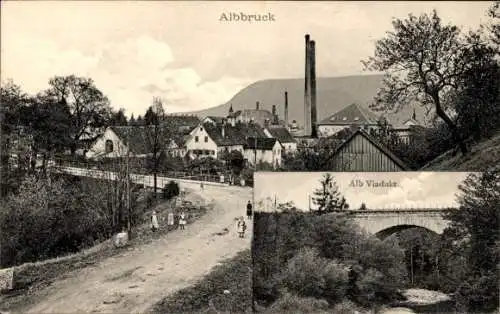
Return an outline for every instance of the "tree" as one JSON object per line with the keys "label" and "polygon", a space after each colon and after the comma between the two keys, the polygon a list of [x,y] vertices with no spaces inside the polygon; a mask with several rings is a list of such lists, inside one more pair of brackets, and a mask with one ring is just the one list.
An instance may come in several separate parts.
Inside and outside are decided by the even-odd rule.
{"label": "tree", "polygon": [[143,123],[145,123],[143,118],[140,114],[135,121],[135,125],[140,126],[145,124]]}
{"label": "tree", "polygon": [[85,135],[89,135],[91,131],[90,128],[95,128],[105,126],[110,117],[111,109],[109,101],[105,95],[96,87],[92,79],[72,75],[68,76],[57,76],[49,80],[50,88],[46,93],[56,99],[54,101],[68,106],[71,114],[71,127],[69,131],[71,138],[71,152],[73,156],[76,151],[80,138]]}
{"label": "tree", "polygon": [[163,102],[160,98],[156,97],[153,100],[153,105],[148,108],[145,116],[146,128],[146,132],[147,134],[146,139],[148,147],[151,148],[152,155],[151,153],[152,168],[154,180],[154,195],[156,200],[157,194],[157,176],[159,168],[160,159],[165,148],[166,141],[171,138],[171,130],[165,123],[165,112],[163,106]]}
{"label": "tree", "polygon": [[461,151],[465,155],[468,150],[460,134],[456,124],[447,112],[446,103],[446,94],[451,90],[459,88],[459,82],[462,75],[468,68],[467,62],[463,56],[468,47],[460,41],[460,31],[458,27],[451,25],[444,25],[434,9],[431,16],[424,14],[418,17],[411,14],[404,20],[396,19],[392,22],[395,31],[387,33],[386,37],[377,41],[374,56],[363,62],[366,69],[385,72],[384,85],[379,91],[374,103],[371,107],[375,110],[398,110],[414,101],[418,101],[429,110],[434,109],[436,115],[443,120],[450,129],[453,135],[455,143],[459,145]]}
{"label": "tree", "polygon": [[498,305],[499,292],[497,285],[499,279],[497,266],[500,261],[500,236],[498,232],[500,225],[500,169],[479,174],[471,173],[459,187],[461,192],[458,199],[460,205],[458,209],[450,212],[447,216],[451,223],[446,231],[454,235],[457,245],[466,245],[466,251],[468,272],[466,279],[457,292],[460,297],[465,303],[469,310],[473,311],[477,310],[487,312],[495,309]]}
{"label": "tree", "polygon": [[484,42],[479,33],[470,33],[466,40],[469,48],[463,56],[468,65],[462,76],[460,83],[460,89],[456,92],[452,98],[457,116],[457,125],[463,135],[467,137],[471,136],[477,140],[487,137],[495,133],[500,128],[500,66],[497,60],[495,60],[495,55],[498,54],[498,50]]}
{"label": "tree", "polygon": [[[22,138],[21,130],[23,123],[22,118],[28,104],[29,97],[21,90],[20,86],[16,85],[12,80],[4,81],[0,86],[0,171],[0,195],[4,196],[11,192],[15,191],[20,182],[26,168],[23,164],[27,159],[28,150],[24,150],[20,145],[13,145]],[[12,155],[17,156],[17,167],[13,168],[10,163]],[[27,149],[30,147],[23,147]]]}
{"label": "tree", "polygon": [[[500,47],[500,1],[495,1],[495,2],[489,10],[488,13],[489,17],[493,19],[492,20],[491,24],[487,26],[487,27],[491,34],[490,37],[493,43],[499,47]],[[498,54],[498,49],[497,52]]]}
{"label": "tree", "polygon": [[359,210],[367,210],[366,204],[363,202],[360,207]]}
{"label": "tree", "polygon": [[240,151],[235,150],[231,150],[230,152],[223,153],[222,158],[230,168],[233,175],[237,176],[241,173],[245,166],[245,161],[243,155]]}
{"label": "tree", "polygon": [[[120,126],[124,126],[128,125],[127,119],[124,112],[125,112],[125,109],[121,108],[117,111],[112,111],[111,116],[111,118],[109,124],[111,125]],[[132,120],[133,116],[132,116],[131,121],[132,123]]]}
{"label": "tree", "polygon": [[132,113],[130,118],[128,122],[128,125],[134,126],[136,125],[136,121],[134,117],[134,114]]}
{"label": "tree", "polygon": [[54,98],[44,93],[40,93],[31,99],[31,116],[25,115],[26,119],[30,119],[29,124],[33,139],[35,155],[38,151],[43,151],[43,162],[42,166],[45,171],[46,165],[47,157],[56,151],[64,151],[65,148],[69,147],[71,143],[71,139],[68,132],[71,126],[71,114],[67,105],[61,102],[54,102]]}
{"label": "tree", "polygon": [[320,180],[321,188],[314,190],[314,196],[312,199],[315,205],[319,206],[318,211],[320,213],[326,213],[335,211],[340,210],[344,210],[348,206],[345,198],[341,194],[338,187],[331,174],[327,173],[328,174],[324,174],[322,180]]}

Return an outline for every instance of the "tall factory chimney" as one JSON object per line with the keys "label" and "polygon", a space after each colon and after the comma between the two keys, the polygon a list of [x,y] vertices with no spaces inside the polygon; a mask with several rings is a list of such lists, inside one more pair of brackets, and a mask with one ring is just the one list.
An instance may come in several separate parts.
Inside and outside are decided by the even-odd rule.
{"label": "tall factory chimney", "polygon": [[315,64],[316,66],[315,53],[315,41],[310,41],[310,81],[311,87],[310,91],[311,95],[311,112],[310,110],[311,118],[311,137],[316,139],[317,135],[317,111],[316,100],[317,102],[316,93],[316,71]]}
{"label": "tall factory chimney", "polygon": [[279,117],[278,117],[276,105],[272,105],[272,113],[273,119],[272,124],[276,125],[279,124]]}
{"label": "tall factory chimney", "polygon": [[284,118],[286,126],[287,128],[289,123],[288,116],[288,94],[286,90],[284,94],[285,99],[284,108]]}
{"label": "tall factory chimney", "polygon": [[311,120],[310,122],[311,114],[311,110],[310,87],[310,35],[306,33],[305,38],[305,75],[304,98],[304,136],[311,136]]}

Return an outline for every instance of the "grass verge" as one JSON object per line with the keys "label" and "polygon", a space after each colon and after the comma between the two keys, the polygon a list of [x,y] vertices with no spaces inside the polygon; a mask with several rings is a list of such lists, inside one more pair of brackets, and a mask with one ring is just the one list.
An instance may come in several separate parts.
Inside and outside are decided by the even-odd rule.
{"label": "grass verge", "polygon": [[[149,222],[150,213],[154,208],[160,215],[167,212],[173,208],[173,202],[169,201],[163,201],[146,212],[143,218],[143,223],[134,228],[131,239],[127,245],[123,247],[115,247],[110,239],[78,253],[38,262],[28,263],[14,267],[13,284],[13,290],[0,292],[0,311],[8,310],[11,311],[30,302],[41,291],[56,281],[65,279],[73,275],[74,271],[98,264],[101,261],[105,259],[133,249],[138,246],[150,243],[154,239],[158,238],[173,230],[166,228],[160,228],[157,233],[152,233],[150,229]],[[188,216],[188,224],[194,222],[198,219],[210,209],[212,205],[203,204],[202,198],[194,194],[185,196],[189,203],[185,203],[178,207],[174,208],[174,211],[185,211]]]}
{"label": "grass verge", "polygon": [[238,253],[234,258],[226,260],[216,267],[206,276],[193,286],[179,291],[172,295],[165,298],[156,304],[152,309],[153,313],[187,313],[212,312],[251,313],[252,301],[252,261],[250,249]]}
{"label": "grass verge", "polygon": [[500,164],[500,132],[490,138],[474,144],[470,148],[470,153],[464,156],[458,152],[454,157],[452,151],[449,151],[436,158],[421,169],[423,171],[432,171],[436,170],[441,171],[488,171]]}

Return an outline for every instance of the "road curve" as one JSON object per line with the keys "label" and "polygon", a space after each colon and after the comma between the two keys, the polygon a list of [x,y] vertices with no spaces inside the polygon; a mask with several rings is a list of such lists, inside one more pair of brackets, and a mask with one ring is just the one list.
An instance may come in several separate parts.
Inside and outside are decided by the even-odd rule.
{"label": "road curve", "polygon": [[[120,255],[108,258],[97,265],[75,271],[70,278],[56,282],[41,293],[31,306],[20,310],[24,313],[79,313],[83,312],[106,313],[145,313],[157,302],[167,295],[193,284],[222,260],[233,256],[240,251],[250,247],[252,228],[252,224],[248,223],[248,232],[245,238],[238,238],[236,234],[234,218],[245,214],[245,203],[252,198],[251,189],[229,190],[212,188],[208,191],[199,192],[202,197],[215,203],[215,208],[184,230],[176,230],[149,244],[135,248]],[[224,235],[216,235],[226,228],[231,231]]]}

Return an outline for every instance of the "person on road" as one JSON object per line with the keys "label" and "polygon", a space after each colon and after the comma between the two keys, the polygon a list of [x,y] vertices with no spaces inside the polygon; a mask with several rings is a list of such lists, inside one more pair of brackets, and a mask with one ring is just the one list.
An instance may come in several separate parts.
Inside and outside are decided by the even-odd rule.
{"label": "person on road", "polygon": [[179,226],[181,230],[184,230],[185,228],[186,220],[185,213],[183,212],[181,212],[179,219]]}
{"label": "person on road", "polygon": [[243,217],[240,217],[240,218],[237,225],[237,230],[240,238],[244,238],[244,234],[246,230],[246,224]]}
{"label": "person on road", "polygon": [[153,210],[151,218],[151,227],[153,232],[156,232],[158,229],[159,228],[158,221],[156,213],[157,212]]}
{"label": "person on road", "polygon": [[252,219],[252,205],[250,200],[249,200],[246,207],[246,211],[247,219]]}

